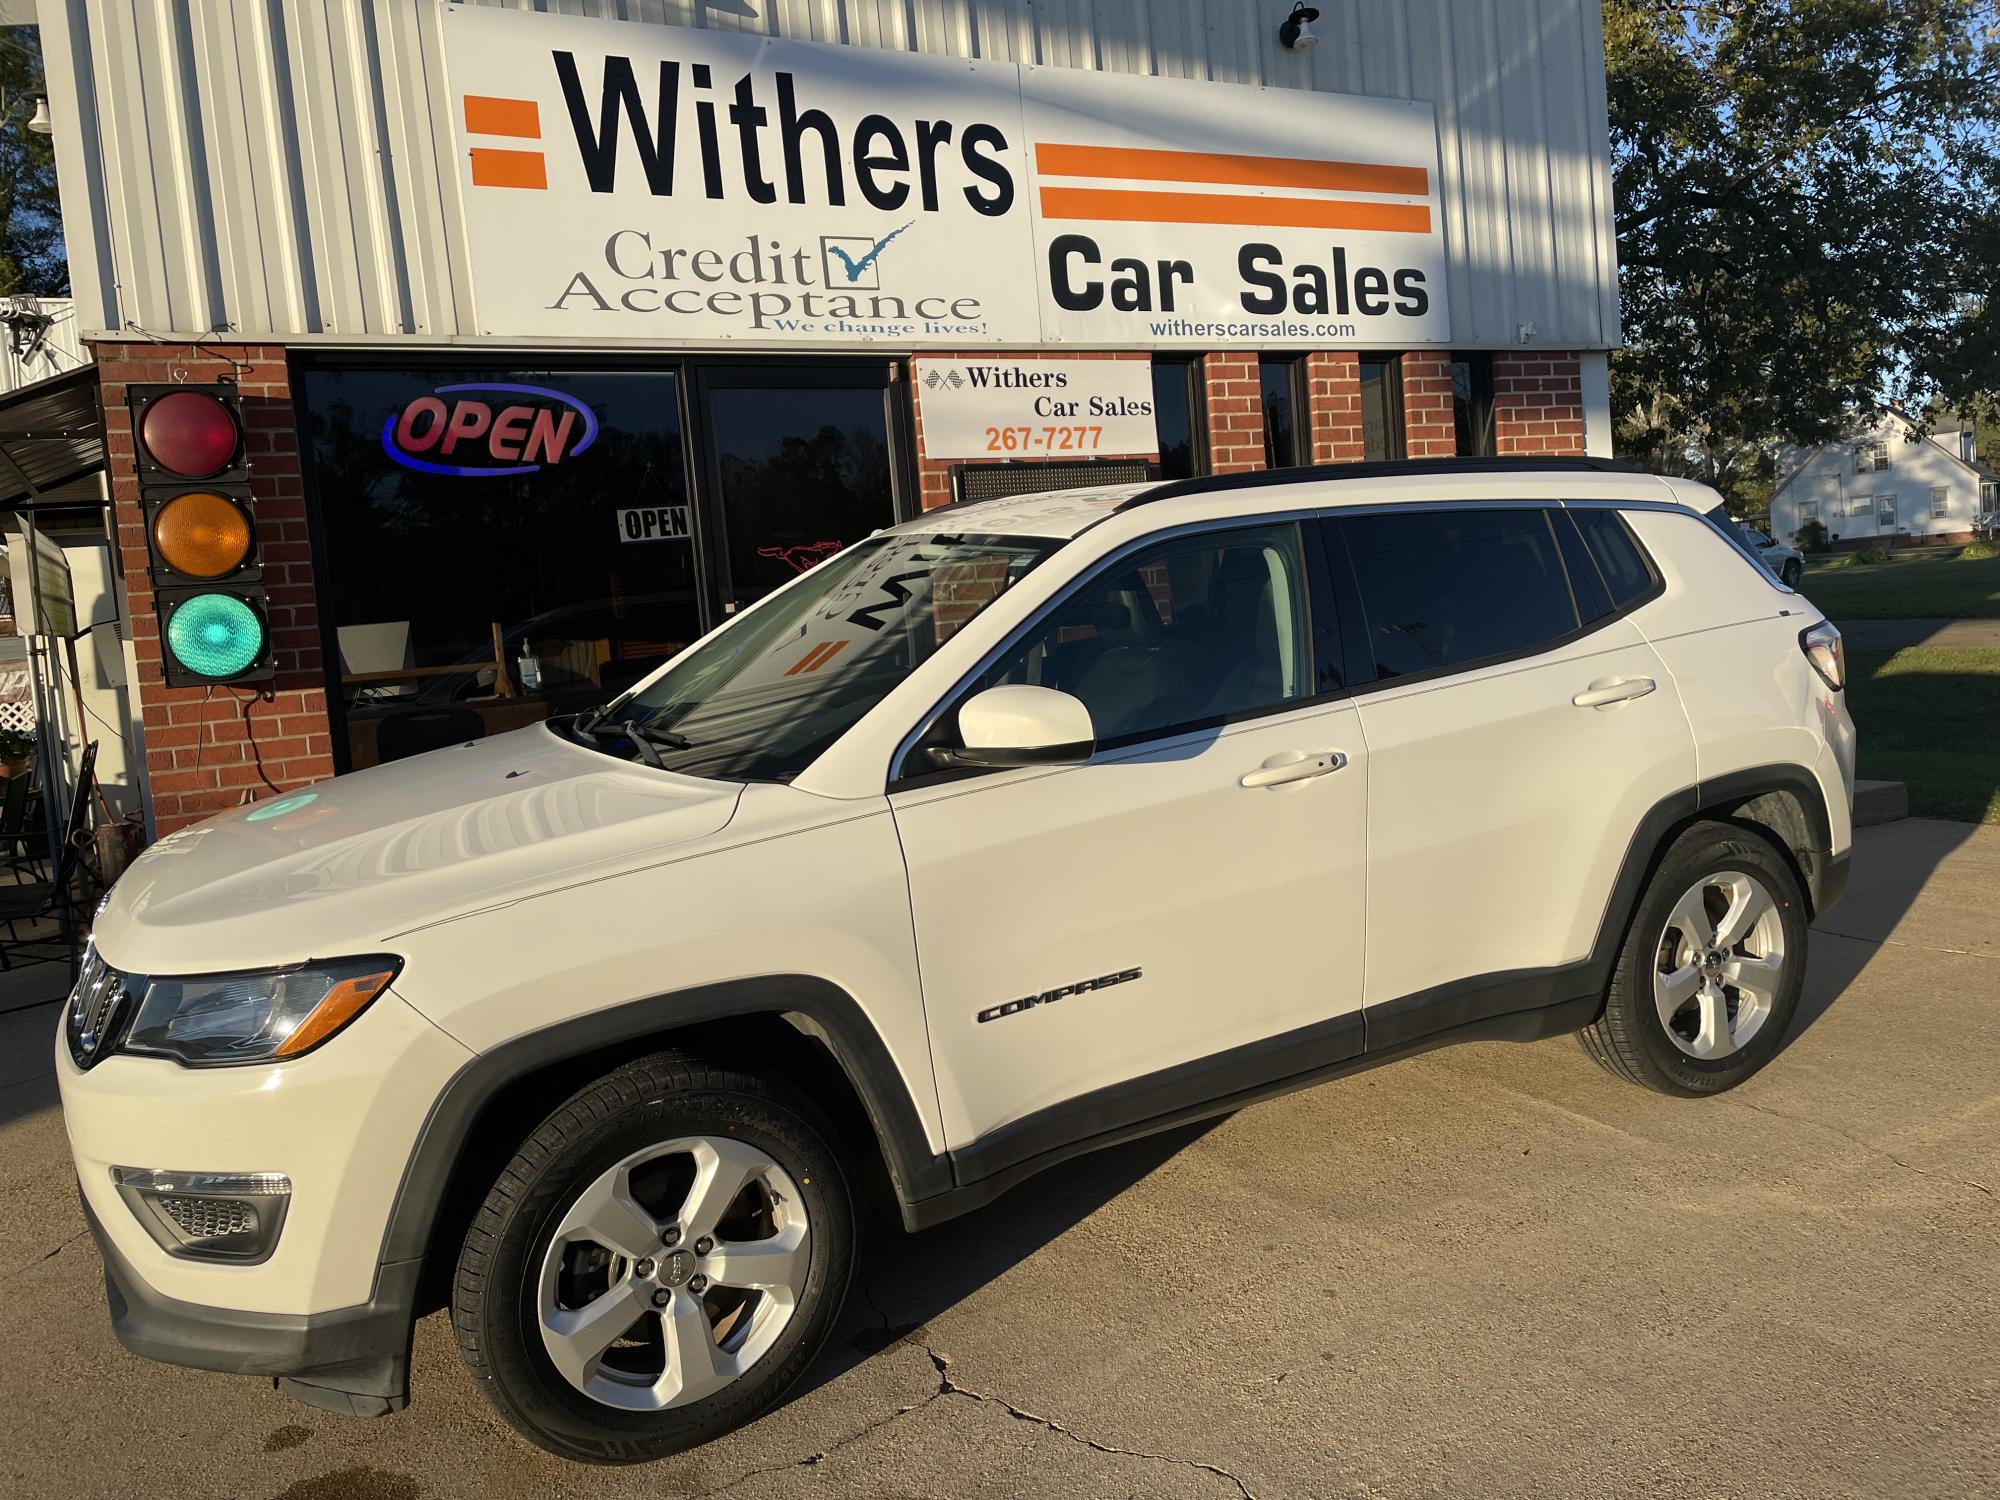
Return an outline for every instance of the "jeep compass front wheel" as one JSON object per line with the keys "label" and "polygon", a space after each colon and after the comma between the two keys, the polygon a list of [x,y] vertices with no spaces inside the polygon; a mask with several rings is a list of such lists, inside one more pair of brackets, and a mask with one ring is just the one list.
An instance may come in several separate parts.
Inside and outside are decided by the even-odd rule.
{"label": "jeep compass front wheel", "polygon": [[1615,969],[1603,1014],[1581,1037],[1586,1050],[1614,1074],[1664,1092],[1695,1096],[1719,1092],[1745,1080],[1774,1056],[1798,1003],[1804,971],[1807,919],[1803,895],[1789,860],[1760,835],[1737,826],[1703,822],[1683,833],[1668,850],[1638,906]]}
{"label": "jeep compass front wheel", "polygon": [[836,1153],[811,1108],[774,1081],[719,1069],[681,1054],[662,1054],[621,1067],[573,1096],[528,1138],[494,1186],[464,1241],[454,1289],[453,1318],[463,1354],[495,1409],[532,1442],[563,1457],[605,1463],[645,1461],[700,1444],[763,1413],[810,1366],[839,1312],[853,1261],[854,1215]]}

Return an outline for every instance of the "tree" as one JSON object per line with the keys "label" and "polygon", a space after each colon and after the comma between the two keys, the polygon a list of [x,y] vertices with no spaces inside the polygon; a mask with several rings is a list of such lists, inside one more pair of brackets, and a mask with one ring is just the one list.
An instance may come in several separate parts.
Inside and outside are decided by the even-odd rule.
{"label": "tree", "polygon": [[2000,6],[1991,0],[1605,0],[1604,18],[1625,349],[1613,358],[1614,398],[1627,451],[1667,467],[1723,461],[1734,447],[1782,438],[1811,443],[1836,435],[1852,415],[1896,403],[1916,412],[1939,400],[1961,410],[1992,409],[1989,393],[2000,390],[2000,151]]}
{"label": "tree", "polygon": [[7,107],[0,121],[0,294],[65,295],[69,289],[52,139],[25,128],[34,98],[44,90],[38,28],[27,26],[0,27],[0,91]]}

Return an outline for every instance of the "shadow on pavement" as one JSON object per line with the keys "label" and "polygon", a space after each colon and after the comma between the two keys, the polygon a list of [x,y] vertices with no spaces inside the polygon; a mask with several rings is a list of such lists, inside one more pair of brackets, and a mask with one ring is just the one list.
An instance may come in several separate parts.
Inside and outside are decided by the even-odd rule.
{"label": "shadow on pavement", "polygon": [[1139,1182],[1227,1118],[1221,1115],[1086,1156],[1046,1171],[988,1206],[922,1233],[909,1234],[888,1223],[873,1226],[842,1323],[816,1367],[787,1400],[831,1382],[977,1292]]}
{"label": "shadow on pavement", "polygon": [[1875,945],[1889,939],[1902,924],[1942,863],[1974,837],[1979,825],[1925,819],[1912,819],[1856,831],[1853,859],[1856,870],[1845,898],[1813,926],[1808,970],[1798,1010],[1779,1050],[1780,1056],[1845,995],[1860,974],[1876,956]]}

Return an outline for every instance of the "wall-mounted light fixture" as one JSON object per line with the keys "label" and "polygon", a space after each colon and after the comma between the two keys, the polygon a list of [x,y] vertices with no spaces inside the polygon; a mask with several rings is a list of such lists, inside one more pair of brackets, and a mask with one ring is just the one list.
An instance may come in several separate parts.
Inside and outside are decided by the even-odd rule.
{"label": "wall-mounted light fixture", "polygon": [[54,123],[46,95],[36,95],[33,113],[26,123],[26,128],[31,132],[44,135],[52,135],[54,128]]}
{"label": "wall-mounted light fixture", "polygon": [[1319,38],[1311,29],[1311,24],[1319,19],[1320,13],[1319,9],[1297,0],[1292,10],[1281,25],[1279,39],[1281,45],[1288,49],[1302,51],[1309,50],[1318,44]]}

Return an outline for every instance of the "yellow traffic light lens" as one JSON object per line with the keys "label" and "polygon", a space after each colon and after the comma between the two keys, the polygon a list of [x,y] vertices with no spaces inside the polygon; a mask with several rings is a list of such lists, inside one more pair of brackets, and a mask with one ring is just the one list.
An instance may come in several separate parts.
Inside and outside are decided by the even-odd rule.
{"label": "yellow traffic light lens", "polygon": [[192,492],[175,497],[157,510],[153,523],[154,546],[160,559],[184,575],[205,579],[220,578],[242,565],[248,557],[252,539],[250,522],[242,510],[225,497],[207,492]]}

